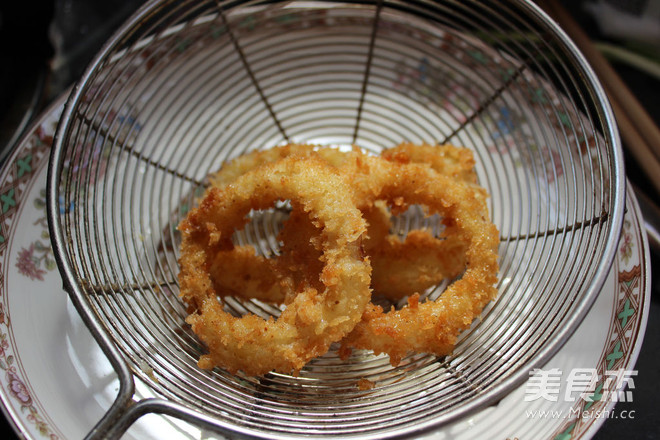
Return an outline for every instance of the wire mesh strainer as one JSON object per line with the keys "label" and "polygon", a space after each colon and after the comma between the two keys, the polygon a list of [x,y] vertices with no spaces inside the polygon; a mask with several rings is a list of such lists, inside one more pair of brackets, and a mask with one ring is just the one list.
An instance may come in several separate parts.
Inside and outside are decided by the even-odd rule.
{"label": "wire mesh strainer", "polygon": [[[53,244],[66,287],[79,312],[119,374],[121,387],[116,401],[90,436],[120,435],[134,420],[149,412],[171,415],[226,434],[273,438],[338,436],[376,438],[419,435],[495,402],[559,349],[588,311],[611,265],[622,219],[624,187],[620,146],[611,111],[590,69],[557,27],[530,2],[381,1],[369,2],[160,1],[147,3],[105,45],[71,94],[55,139],[48,179],[48,210]],[[485,310],[479,322],[462,335],[453,355],[441,359],[424,355],[409,356],[395,369],[386,358],[359,351],[343,362],[334,350],[312,362],[296,377],[276,373],[257,378],[199,369],[195,364],[203,349],[184,322],[186,310],[178,298],[178,237],[175,228],[205,184],[205,177],[224,161],[251,150],[269,148],[290,141],[346,146],[354,144],[375,153],[404,141],[459,144],[474,150],[480,183],[489,190],[491,215],[501,234],[499,298]],[[286,203],[255,214],[249,226],[235,237],[238,242],[254,244],[265,256],[277,253],[276,234],[287,215]],[[279,308],[256,301],[227,300],[228,311],[277,316]],[[413,210],[395,221],[395,230],[403,234],[427,219]],[[363,377],[375,386],[367,391],[356,384]],[[433,299],[441,294],[444,284],[425,294]]]}

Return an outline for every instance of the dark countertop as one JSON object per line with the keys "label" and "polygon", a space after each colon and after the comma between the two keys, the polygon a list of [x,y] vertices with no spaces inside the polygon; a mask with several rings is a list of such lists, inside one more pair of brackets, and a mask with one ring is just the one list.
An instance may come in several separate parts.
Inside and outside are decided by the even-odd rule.
{"label": "dark countertop", "polygon": [[[114,0],[96,1],[74,0],[54,0],[31,2],[5,2],[0,7],[0,110],[0,162],[30,122],[53,100],[71,85],[106,38],[142,2],[135,0]],[[597,440],[628,438],[639,439],[660,439],[660,419],[657,415],[657,397],[660,393],[660,285],[656,281],[652,286],[652,301],[646,335],[636,367],[638,375],[635,379],[634,401],[619,404],[616,408],[635,412],[635,419],[608,419],[596,435]],[[630,67],[614,64],[616,69],[654,119],[660,124],[660,81]],[[634,185],[652,201],[660,200],[645,180],[637,165],[628,155],[626,160],[627,174]],[[576,8],[575,3],[571,3],[571,10],[588,32],[597,33],[594,26]],[[652,252],[652,280],[658,279],[660,263],[659,248]],[[7,421],[0,417],[0,432],[4,432],[3,438],[18,438]],[[53,41],[57,41],[58,51],[54,48]],[[56,51],[59,55],[54,61]]]}

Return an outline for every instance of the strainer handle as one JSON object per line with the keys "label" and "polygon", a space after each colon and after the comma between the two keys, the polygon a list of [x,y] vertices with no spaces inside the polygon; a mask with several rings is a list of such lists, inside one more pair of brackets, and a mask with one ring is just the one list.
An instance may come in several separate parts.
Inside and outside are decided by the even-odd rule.
{"label": "strainer handle", "polygon": [[269,438],[240,428],[227,426],[222,421],[204,415],[188,407],[158,398],[148,398],[136,402],[131,399],[126,406],[113,406],[102,419],[86,437],[86,440],[109,439],[118,439],[141,417],[148,414],[156,414],[173,417],[192,424],[203,430],[207,430],[231,438],[260,438],[264,439]]}
{"label": "strainer handle", "polygon": [[85,438],[92,439],[118,438],[128,427],[118,423],[131,413],[131,408],[135,405],[133,399],[135,392],[134,376],[118,350],[97,322],[91,319],[92,313],[89,304],[81,300],[82,291],[65,282],[63,287],[70,297],[80,316],[105,355],[111,364],[119,379],[119,391],[114,402]]}

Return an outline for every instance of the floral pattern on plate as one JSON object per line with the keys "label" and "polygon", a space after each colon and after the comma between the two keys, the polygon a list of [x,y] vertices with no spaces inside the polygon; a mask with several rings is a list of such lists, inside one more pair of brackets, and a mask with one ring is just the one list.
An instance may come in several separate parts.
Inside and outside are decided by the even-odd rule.
{"label": "floral pattern on plate", "polygon": [[24,139],[17,150],[10,156],[4,167],[0,189],[0,258],[2,258],[2,290],[0,298],[0,367],[3,371],[2,389],[6,392],[4,401],[16,409],[23,422],[33,426],[41,436],[52,439],[60,438],[53,430],[37,404],[34,392],[30,389],[21,373],[20,359],[16,354],[18,347],[12,346],[12,325],[11,312],[6,305],[8,293],[5,289],[7,277],[14,275],[13,268],[17,270],[16,274],[35,280],[43,281],[46,272],[56,268],[48,239],[44,200],[35,201],[35,205],[39,205],[44,215],[35,221],[45,227],[45,234],[20,251],[18,260],[13,264],[6,261],[13,234],[24,219],[18,218],[22,205],[28,202],[25,198],[28,192],[28,188],[34,179],[43,175],[43,168],[48,159],[48,153],[52,144],[53,136],[62,107],[61,103],[45,114],[41,120]]}

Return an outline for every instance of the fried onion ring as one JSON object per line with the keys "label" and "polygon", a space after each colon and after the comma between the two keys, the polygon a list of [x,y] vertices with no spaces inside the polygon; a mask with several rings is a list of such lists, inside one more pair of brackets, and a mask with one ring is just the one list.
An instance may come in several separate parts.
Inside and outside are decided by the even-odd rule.
{"label": "fried onion ring", "polygon": [[[289,157],[237,176],[233,184],[209,189],[197,208],[191,210],[179,226],[182,236],[179,281],[182,299],[189,305],[190,314],[186,320],[208,349],[208,354],[202,355],[198,363],[201,368],[222,367],[233,373],[240,370],[249,375],[260,375],[273,370],[286,373],[298,371],[311,359],[326,352],[331,343],[341,340],[359,321],[370,299],[370,265],[361,250],[361,238],[367,227],[359,210],[352,204],[351,190],[344,179],[323,161],[313,158]],[[268,208],[274,201],[289,199],[302,211],[306,213],[319,230],[317,234],[323,262],[320,279],[324,287],[322,292],[308,285],[300,290],[277,319],[266,320],[254,315],[235,317],[226,312],[218,298],[220,294],[208,271],[218,252],[229,251],[233,248],[231,237],[233,231],[242,227],[250,210]]]}
{"label": "fried onion ring", "polygon": [[384,311],[381,307],[371,304],[362,319],[343,341],[341,352],[345,355],[352,348],[368,349],[376,353],[387,353],[393,366],[397,365],[408,352],[432,353],[440,356],[450,354],[459,334],[470,326],[473,320],[496,295],[498,230],[486,217],[485,191],[474,185],[470,185],[434,171],[431,167],[414,163],[396,163],[365,157],[359,162],[354,163],[352,172],[360,181],[352,184],[357,199],[367,202],[383,199],[388,201],[399,200],[403,204],[418,204],[427,207],[429,212],[441,215],[455,231],[455,235],[468,244],[465,253],[467,261],[466,269],[461,278],[450,285],[437,300],[419,303],[416,296],[411,297],[408,305],[398,310]]}

